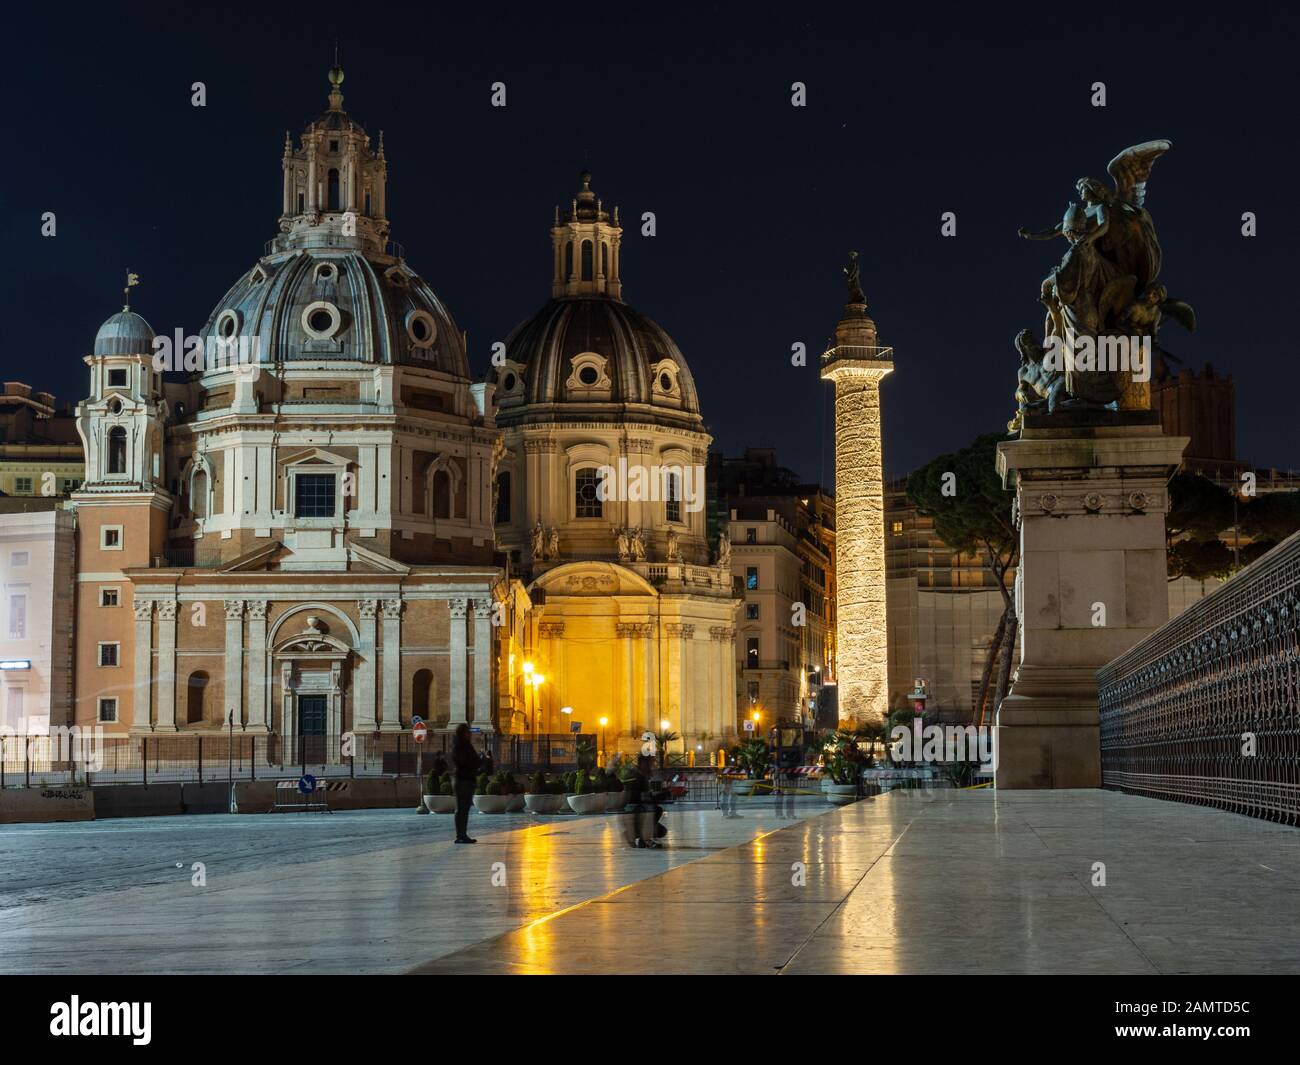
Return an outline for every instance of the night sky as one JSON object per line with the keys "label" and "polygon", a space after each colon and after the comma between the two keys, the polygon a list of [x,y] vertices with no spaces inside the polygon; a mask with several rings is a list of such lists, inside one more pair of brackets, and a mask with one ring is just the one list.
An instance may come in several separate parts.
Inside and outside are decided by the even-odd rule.
{"label": "night sky", "polygon": [[[569,203],[585,164],[605,205],[623,209],[625,298],[672,334],[693,369],[710,432],[729,455],[748,445],[776,447],[781,460],[809,479],[832,480],[830,392],[815,368],[845,301],[841,272],[848,249],[859,249],[870,311],[897,364],[883,386],[886,472],[893,477],[1006,422],[1014,411],[1015,332],[1042,323],[1037,286],[1066,246],[1020,241],[1017,227],[1045,228],[1060,219],[1079,176],[1098,176],[1124,146],[1169,137],[1175,148],[1156,164],[1147,199],[1165,250],[1163,282],[1197,309],[1201,327],[1193,338],[1168,323],[1161,341],[1194,368],[1208,361],[1237,381],[1239,455],[1259,465],[1300,466],[1294,442],[1300,370],[1285,324],[1296,305],[1296,16],[1224,6],[1219,22],[1137,6],[1041,5],[1016,15],[965,11],[798,5],[639,5],[635,18],[603,6],[549,5],[520,14],[501,4],[388,5],[264,5],[209,15],[132,3],[86,15],[58,5],[7,17],[5,95],[3,375],[74,401],[86,391],[85,356],[100,322],[119,308],[125,268],[142,275],[132,303],[160,332],[195,331],[277,230],[283,137],[325,108],[335,35],[340,41],[346,110],[387,142],[391,233],[469,334],[472,370],[482,377],[492,345],[549,298],[552,208]],[[659,235],[644,239],[632,221],[655,211]],[[58,237],[40,236],[40,213],[57,212]],[[506,82],[508,107],[490,107],[491,82]],[[1257,213],[1259,237],[1240,236],[1242,212]],[[940,236],[942,212],[957,212],[957,238]],[[807,83],[808,107],[790,106],[793,81]],[[191,107],[191,82],[207,83],[207,107]],[[1108,107],[1090,106],[1092,82],[1106,82]],[[790,366],[792,343],[807,344],[809,365]]]}

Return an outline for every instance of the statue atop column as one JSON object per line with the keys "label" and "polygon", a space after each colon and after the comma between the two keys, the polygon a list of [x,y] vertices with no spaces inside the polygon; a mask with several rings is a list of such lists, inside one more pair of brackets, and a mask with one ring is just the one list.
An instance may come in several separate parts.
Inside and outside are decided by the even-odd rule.
{"label": "statue atop column", "polygon": [[1023,330],[1015,343],[1022,356],[1017,395],[1020,410],[1008,428],[1018,432],[1026,412],[1078,409],[1149,409],[1149,383],[1153,368],[1157,334],[1166,315],[1190,331],[1195,329],[1195,314],[1187,303],[1171,298],[1158,280],[1163,255],[1151,216],[1145,206],[1146,187],[1155,161],[1172,148],[1169,140],[1154,140],[1123,150],[1107,166],[1114,187],[1089,176],[1076,181],[1078,200],[1069,204],[1060,223],[1043,231],[1019,230],[1020,236],[1034,241],[1065,237],[1069,248],[1041,284],[1039,299],[1046,310],[1042,341]]}
{"label": "statue atop column", "polygon": [[858,251],[850,251],[848,265],[843,269],[846,279],[848,298],[847,303],[866,305],[866,298],[861,285],[860,274],[859,255]]}

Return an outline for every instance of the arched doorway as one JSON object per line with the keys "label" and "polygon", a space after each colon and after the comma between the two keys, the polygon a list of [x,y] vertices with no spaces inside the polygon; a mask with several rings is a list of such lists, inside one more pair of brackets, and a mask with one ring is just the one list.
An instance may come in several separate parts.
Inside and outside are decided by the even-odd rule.
{"label": "arched doorway", "polygon": [[427,669],[420,669],[413,675],[412,682],[411,716],[419,716],[426,722],[430,722],[433,681],[433,673]]}

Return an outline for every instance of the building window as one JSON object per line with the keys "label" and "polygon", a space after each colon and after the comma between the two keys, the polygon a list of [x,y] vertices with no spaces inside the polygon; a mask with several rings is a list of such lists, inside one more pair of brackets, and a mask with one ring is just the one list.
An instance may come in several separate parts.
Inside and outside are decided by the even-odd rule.
{"label": "building window", "polygon": [[186,724],[199,724],[204,721],[205,713],[205,700],[209,677],[205,671],[200,670],[193,673],[188,677],[186,696]]}
{"label": "building window", "polygon": [[119,525],[106,525],[101,527],[101,550],[122,550],[123,527]]}
{"label": "building window", "polygon": [[500,524],[510,523],[511,518],[511,497],[512,481],[510,472],[503,472],[498,475],[495,516],[495,523]]}
{"label": "building window", "polygon": [[759,639],[756,637],[750,637],[746,639],[746,668],[757,668],[759,663]]}
{"label": "building window", "polygon": [[757,528],[747,527],[745,533],[745,542],[748,544],[755,544],[758,542],[757,537]]}
{"label": "building window", "polygon": [[124,388],[128,386],[127,370],[122,368],[108,370],[108,387],[113,388]]}
{"label": "building window", "polygon": [[450,519],[452,515],[451,477],[446,470],[439,470],[433,474],[432,483],[432,516],[436,519]]}
{"label": "building window", "polygon": [[27,597],[25,593],[10,593],[8,613],[9,620],[8,627],[9,639],[25,639],[27,634],[26,613]]}
{"label": "building window", "polygon": [[295,478],[295,516],[299,518],[331,518],[335,516],[336,478],[333,474],[298,474]]}
{"label": "building window", "polygon": [[601,518],[603,514],[603,506],[599,490],[601,479],[598,468],[588,467],[577,471],[575,475],[575,517],[580,518]]}
{"label": "building window", "polygon": [[30,554],[26,551],[15,551],[10,554],[9,563],[12,568],[28,567],[30,563]]}
{"label": "building window", "polygon": [[593,246],[591,241],[587,240],[582,242],[581,251],[581,279],[584,281],[589,281],[593,279]]}
{"label": "building window", "polygon": [[75,478],[60,478],[59,483],[59,488],[60,494],[68,494],[80,487],[81,481]]}
{"label": "building window", "polygon": [[33,490],[33,479],[29,477],[17,477],[14,482],[15,490],[15,494],[24,495],[31,494]]}
{"label": "building window", "polygon": [[667,473],[665,488],[665,500],[666,520],[670,522],[681,522],[680,475],[674,472]]}
{"label": "building window", "polygon": [[115,667],[119,665],[119,643],[113,642],[107,643],[99,643],[99,665],[102,667]]}
{"label": "building window", "polygon": [[340,180],[339,171],[332,167],[328,172],[327,198],[328,210],[337,212],[340,208]]}
{"label": "building window", "polygon": [[760,687],[758,681],[751,681],[747,683],[747,690],[749,701],[751,705],[756,705],[758,701]]}
{"label": "building window", "polygon": [[746,567],[745,574],[745,590],[756,590],[759,588],[758,577],[758,567]]}
{"label": "building window", "polygon": [[101,723],[114,723],[118,721],[118,700],[114,697],[101,697],[98,701],[98,721]]}
{"label": "building window", "polygon": [[100,589],[100,603],[101,607],[116,607],[120,605],[119,589],[115,587],[106,587]]}
{"label": "building window", "polygon": [[108,474],[125,474],[127,470],[127,436],[125,428],[121,426],[115,426],[108,433]]}
{"label": "building window", "polygon": [[904,526],[902,521],[893,521],[891,524],[891,531],[894,536],[900,536],[903,534]]}
{"label": "building window", "polygon": [[746,613],[746,620],[757,620],[759,617],[759,604],[753,603],[746,603],[745,609]]}

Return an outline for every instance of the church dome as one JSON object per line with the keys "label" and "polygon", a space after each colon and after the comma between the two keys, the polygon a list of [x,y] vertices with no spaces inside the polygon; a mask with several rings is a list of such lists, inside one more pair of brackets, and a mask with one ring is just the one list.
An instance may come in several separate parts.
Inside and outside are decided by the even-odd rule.
{"label": "church dome", "polygon": [[610,214],[591,188],[591,174],[583,171],[580,189],[563,215],[557,207],[551,232],[553,256],[552,299],[507,337],[504,364],[494,367],[493,377],[499,425],[530,424],[559,419],[627,423],[641,421],[695,430],[703,428],[694,380],[680,349],[658,324],[622,301],[621,231],[617,208]]}
{"label": "church dome", "polygon": [[124,310],[113,315],[102,324],[96,335],[92,353],[97,356],[112,355],[131,355],[152,354],[155,334],[145,319],[135,312]]}
{"label": "church dome", "polygon": [[699,401],[691,373],[677,345],[656,322],[617,299],[579,296],[553,299],[511,333],[506,342],[506,365],[496,371],[499,422],[532,421],[534,415],[560,407],[580,407],[583,419],[636,420],[628,406],[644,406],[648,417],[694,428],[700,425]]}
{"label": "church dome", "polygon": [[438,370],[457,377],[470,377],[462,336],[452,316],[425,281],[401,260],[356,249],[309,245],[271,253],[241,277],[216,306],[201,333],[207,352],[210,339],[257,338],[257,361],[264,363],[334,360],[383,364],[407,364]]}
{"label": "church dome", "polygon": [[[222,370],[225,364],[210,353],[236,355],[240,362],[291,364],[296,361],[413,365],[469,380],[463,337],[452,316],[425,281],[406,264],[402,248],[388,240],[389,222],[386,211],[387,164],[382,135],[373,147],[366,130],[343,111],[343,71],[337,65],[329,72],[329,108],[306,126],[297,148],[286,132],[282,161],[283,185],[279,235],[267,244],[263,257],[237,281],[214,308],[201,334],[209,369]],[[224,350],[216,340],[233,346]]]}

